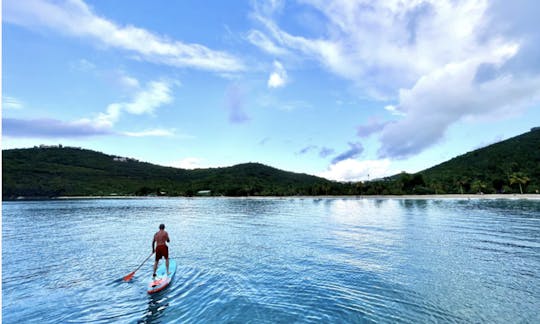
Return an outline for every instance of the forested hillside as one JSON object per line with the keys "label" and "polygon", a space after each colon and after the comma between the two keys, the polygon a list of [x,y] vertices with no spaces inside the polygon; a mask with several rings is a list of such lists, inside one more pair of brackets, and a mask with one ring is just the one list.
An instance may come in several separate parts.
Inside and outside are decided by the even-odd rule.
{"label": "forested hillside", "polygon": [[340,184],[310,175],[287,172],[256,163],[247,163],[230,167],[189,170],[160,166],[83,149],[66,147],[48,147],[46,148],[16,149],[3,151],[3,197],[8,199],[18,197],[90,196],[115,195],[147,195],[192,196],[204,190],[204,194],[234,196],[259,195],[275,195],[322,194],[328,192],[333,185],[340,186]]}
{"label": "forested hillside", "polygon": [[426,180],[429,187],[444,192],[480,192],[488,193],[521,192],[536,193],[540,188],[540,128],[536,128],[528,132],[501,142],[464,154],[439,165],[435,166],[420,173]]}
{"label": "forested hillside", "polygon": [[382,194],[441,194],[486,193],[537,193],[540,189],[540,128],[535,128],[530,131],[520,135],[467,153],[415,174],[401,174],[365,184],[361,191]]}
{"label": "forested hillside", "polygon": [[353,195],[375,195],[487,193],[537,193],[540,189],[540,127],[529,132],[489,146],[461,155],[441,164],[415,174],[404,173],[373,181],[341,183],[305,174],[292,173],[257,163],[246,163],[230,167],[188,170],[156,165],[84,149],[65,147],[37,147],[29,149],[4,150],[2,179],[3,199],[13,199],[20,197],[95,196],[125,195],[142,196],[154,195],[177,196],[211,195],[218,196]]}

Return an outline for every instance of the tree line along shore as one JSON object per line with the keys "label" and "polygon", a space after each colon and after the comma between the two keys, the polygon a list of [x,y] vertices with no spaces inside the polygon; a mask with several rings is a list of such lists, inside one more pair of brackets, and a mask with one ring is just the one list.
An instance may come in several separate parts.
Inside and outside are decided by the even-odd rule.
{"label": "tree line along shore", "polygon": [[128,158],[110,155],[80,148],[53,146],[4,150],[2,158],[3,165],[2,180],[3,200],[9,200],[23,197],[44,198],[58,197],[181,196],[310,196],[443,195],[500,194],[504,195],[535,194],[540,191],[540,129],[535,128],[524,134],[464,154],[425,170],[412,174],[403,172],[389,177],[369,181],[347,182],[332,181],[311,175],[289,172],[258,163],[245,163],[229,167],[188,170],[155,165]]}

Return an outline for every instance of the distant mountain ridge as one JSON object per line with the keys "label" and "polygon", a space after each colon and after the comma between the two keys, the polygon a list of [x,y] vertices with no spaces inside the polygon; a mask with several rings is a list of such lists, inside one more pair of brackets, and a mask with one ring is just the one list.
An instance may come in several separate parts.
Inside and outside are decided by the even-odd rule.
{"label": "distant mountain ridge", "polygon": [[79,148],[56,146],[41,147],[26,149],[3,150],[3,197],[9,199],[20,197],[88,196],[115,195],[154,195],[193,196],[202,191],[206,194],[234,196],[259,195],[276,195],[317,194],[321,189],[333,185],[331,181],[310,175],[283,171],[258,163],[246,163],[230,167],[190,170],[160,166],[131,159]]}
{"label": "distant mountain ridge", "polygon": [[3,199],[14,199],[20,197],[99,196],[123,195],[134,196],[162,195],[167,196],[221,195],[228,196],[280,196],[305,195],[442,194],[471,193],[537,193],[540,189],[540,127],[528,132],[459,156],[415,174],[404,173],[378,180],[367,182],[341,183],[310,175],[284,171],[258,163],[245,163],[229,167],[191,170],[160,166],[128,158],[111,155],[80,148],[54,146],[3,150],[2,191]]}

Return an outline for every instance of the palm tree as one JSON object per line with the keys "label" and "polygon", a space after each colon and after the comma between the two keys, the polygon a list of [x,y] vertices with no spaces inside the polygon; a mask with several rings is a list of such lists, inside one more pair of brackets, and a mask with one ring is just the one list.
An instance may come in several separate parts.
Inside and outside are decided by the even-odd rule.
{"label": "palm tree", "polygon": [[469,183],[469,178],[467,177],[463,177],[459,179],[456,182],[460,189],[460,193],[463,194],[463,186]]}
{"label": "palm tree", "polygon": [[444,191],[443,186],[440,182],[432,182],[430,187],[435,191],[435,194],[439,194],[443,192]]}
{"label": "palm tree", "polygon": [[474,192],[478,193],[482,193],[483,191],[486,187],[485,183],[480,180],[474,180],[471,185],[471,188]]}
{"label": "palm tree", "polygon": [[516,183],[518,183],[520,189],[520,193],[523,194],[522,185],[526,185],[530,180],[526,175],[521,172],[514,172],[516,173],[512,173],[509,177],[509,181],[510,185],[512,185]]}

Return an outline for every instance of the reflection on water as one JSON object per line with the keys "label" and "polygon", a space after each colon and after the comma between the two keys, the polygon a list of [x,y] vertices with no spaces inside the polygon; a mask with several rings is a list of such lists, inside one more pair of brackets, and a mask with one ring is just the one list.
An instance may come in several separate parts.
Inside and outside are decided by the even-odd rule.
{"label": "reflection on water", "polygon": [[[53,323],[66,322],[130,323],[245,322],[270,323],[285,322],[539,322],[540,286],[540,201],[524,200],[436,200],[317,198],[268,198],[248,199],[204,198],[186,199],[76,200],[36,202],[7,202],[3,204],[2,251],[2,309],[4,323],[35,322]],[[148,255],[153,234],[160,223],[165,223],[171,236],[170,256],[178,261],[178,270],[170,286],[159,294],[149,295],[145,291],[152,272],[152,261],[145,264],[128,284],[120,280]]]}
{"label": "reflection on water", "polygon": [[149,298],[147,310],[144,315],[143,319],[139,320],[138,323],[161,323],[161,317],[169,305],[168,298],[165,292],[161,292],[156,294],[150,295]]}

